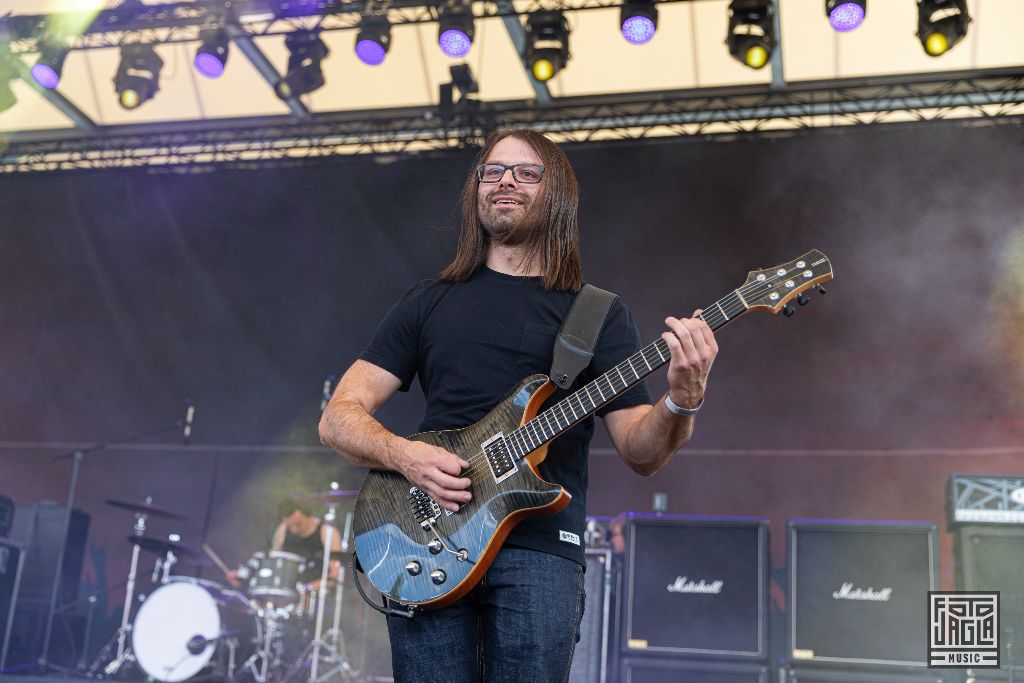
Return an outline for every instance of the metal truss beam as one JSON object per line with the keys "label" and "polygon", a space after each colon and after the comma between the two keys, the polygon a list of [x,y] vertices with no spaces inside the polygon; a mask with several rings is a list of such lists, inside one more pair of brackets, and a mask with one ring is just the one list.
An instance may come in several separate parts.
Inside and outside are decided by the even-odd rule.
{"label": "metal truss beam", "polygon": [[66,170],[140,166],[168,168],[202,164],[253,165],[300,162],[332,156],[367,154],[418,154],[476,144],[489,131],[498,127],[530,127],[566,143],[650,138],[789,133],[813,129],[951,120],[1024,121],[1024,69],[920,77],[907,83],[907,77],[809,83],[779,91],[765,86],[556,99],[545,107],[530,101],[483,103],[472,101],[445,113],[431,107],[321,114],[299,122],[287,116],[102,128],[98,136],[83,136],[77,131],[19,132],[0,145],[0,172]]}
{"label": "metal truss beam", "polygon": [[[177,43],[197,40],[200,30],[211,25],[237,24],[254,37],[286,34],[300,28],[328,31],[356,29],[367,6],[367,0],[328,0],[288,3],[289,8],[281,9],[286,3],[270,3],[265,0],[197,0],[154,5],[125,4],[119,7],[88,14],[18,15],[0,18],[0,25],[11,38],[11,49],[16,52],[37,52],[37,37],[45,34],[52,35],[56,26],[81,26],[85,28],[65,37],[65,45],[74,50],[119,47],[126,43]],[[500,17],[513,20],[543,10],[581,11],[619,7],[623,0],[530,0],[517,6],[510,0],[470,3],[476,18]],[[389,21],[394,25],[433,22],[437,20],[438,0],[389,0],[384,4]],[[658,0],[659,3],[692,2],[699,0]]]}

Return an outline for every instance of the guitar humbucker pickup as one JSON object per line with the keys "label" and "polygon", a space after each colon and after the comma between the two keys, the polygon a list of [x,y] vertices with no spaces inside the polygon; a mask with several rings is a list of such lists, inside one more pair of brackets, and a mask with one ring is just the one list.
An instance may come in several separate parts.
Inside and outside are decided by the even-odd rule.
{"label": "guitar humbucker pickup", "polygon": [[508,451],[507,444],[503,433],[499,432],[481,445],[484,453],[496,482],[499,483],[514,474],[518,468],[516,462]]}

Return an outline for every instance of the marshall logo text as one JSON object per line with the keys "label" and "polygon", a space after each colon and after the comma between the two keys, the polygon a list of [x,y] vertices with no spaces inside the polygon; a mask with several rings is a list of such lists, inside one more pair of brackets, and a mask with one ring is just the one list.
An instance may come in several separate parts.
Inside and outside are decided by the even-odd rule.
{"label": "marshall logo text", "polygon": [[839,600],[870,601],[885,602],[891,599],[893,588],[886,587],[876,591],[873,587],[863,588],[854,588],[854,583],[843,583],[840,589],[832,593],[833,599]]}
{"label": "marshall logo text", "polygon": [[716,580],[708,583],[703,580],[695,581],[688,580],[688,577],[682,576],[678,576],[673,583],[667,586],[667,592],[677,593],[721,594],[724,583],[722,580]]}

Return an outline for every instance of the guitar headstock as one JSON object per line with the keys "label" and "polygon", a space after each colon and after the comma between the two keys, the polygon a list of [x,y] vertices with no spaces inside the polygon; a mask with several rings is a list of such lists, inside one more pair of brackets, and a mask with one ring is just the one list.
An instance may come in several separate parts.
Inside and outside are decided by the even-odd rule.
{"label": "guitar headstock", "polygon": [[[738,289],[749,310],[760,309],[777,313],[785,308],[787,303],[809,289],[817,287],[833,278],[832,266],[828,258],[818,250],[812,250],[798,258],[786,263],[770,268],[750,272],[744,285]],[[791,314],[793,310],[789,310],[786,315]],[[807,302],[805,297],[802,302]]]}

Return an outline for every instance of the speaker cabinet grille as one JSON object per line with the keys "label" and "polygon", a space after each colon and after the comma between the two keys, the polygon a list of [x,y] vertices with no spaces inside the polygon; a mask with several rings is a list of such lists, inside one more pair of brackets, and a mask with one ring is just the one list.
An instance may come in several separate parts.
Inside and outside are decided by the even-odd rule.
{"label": "speaker cabinet grille", "polygon": [[769,683],[770,679],[769,669],[766,665],[742,662],[720,662],[673,659],[657,659],[643,657],[623,659],[621,683]]}
{"label": "speaker cabinet grille", "polygon": [[804,520],[788,522],[789,592],[788,627],[789,657],[793,662],[809,661],[851,665],[886,665],[906,667],[927,667],[927,592],[937,587],[936,525],[932,523],[849,522]]}
{"label": "speaker cabinet grille", "polygon": [[634,516],[626,524],[627,555],[624,586],[625,594],[621,641],[625,654],[674,654],[695,657],[720,657],[762,659],[767,656],[767,579],[768,521],[761,518],[718,518],[679,516],[644,517]]}
{"label": "speaker cabinet grille", "polygon": [[604,683],[608,678],[607,673],[612,554],[610,550],[586,550],[586,571],[584,579],[585,597],[585,608],[580,628],[580,639],[575,648],[569,679],[569,683]]}
{"label": "speaker cabinet grille", "polygon": [[1012,668],[1019,678],[1024,679],[1024,528],[1004,526],[962,525],[957,530],[954,539],[957,564],[957,583],[960,590],[983,590],[1000,592],[1000,660],[1002,668]]}

